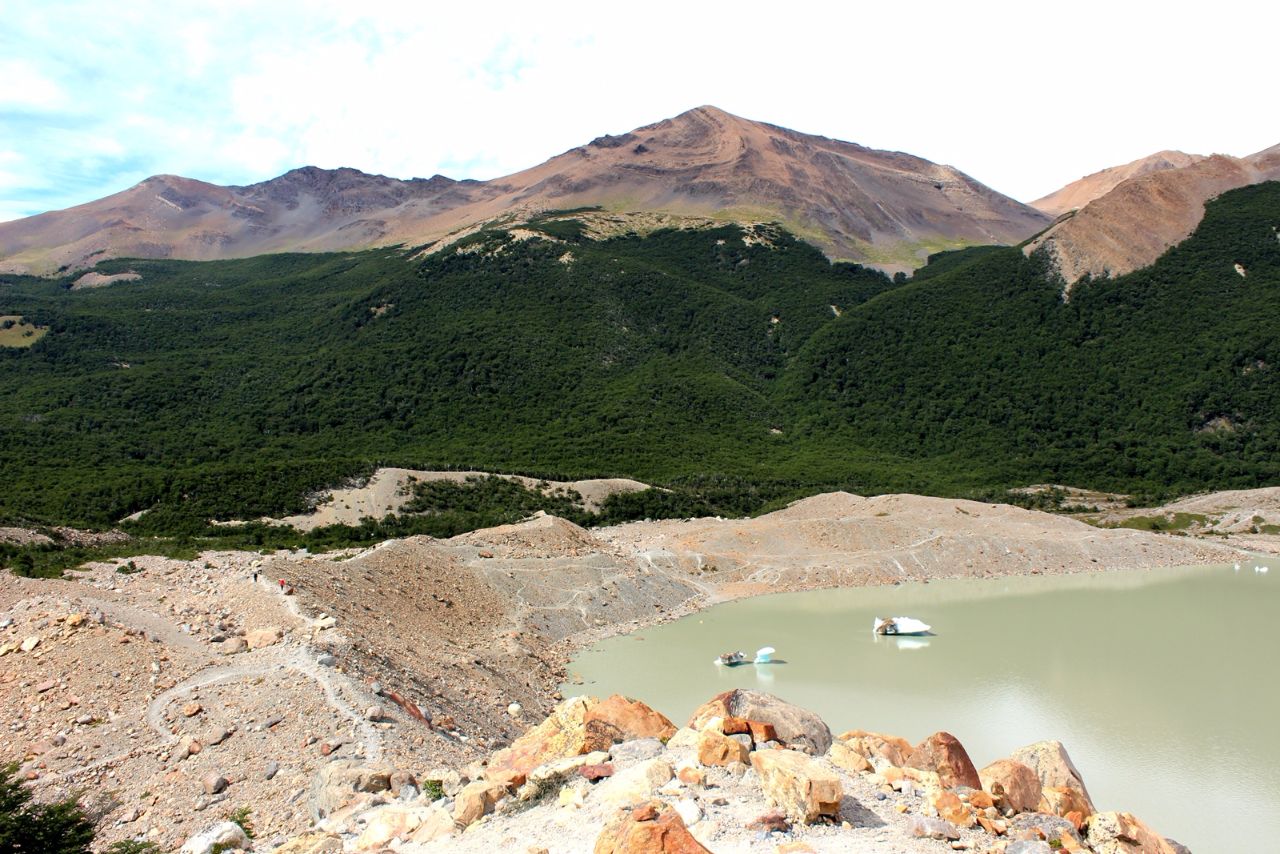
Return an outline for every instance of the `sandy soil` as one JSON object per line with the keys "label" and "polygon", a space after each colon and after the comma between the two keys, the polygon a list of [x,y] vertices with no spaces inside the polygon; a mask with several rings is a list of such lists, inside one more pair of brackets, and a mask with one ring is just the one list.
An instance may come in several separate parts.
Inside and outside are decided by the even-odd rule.
{"label": "sandy soil", "polygon": [[[429,471],[398,468],[380,468],[364,484],[335,490],[311,512],[268,521],[291,525],[303,531],[334,524],[358,525],[363,518],[381,519],[390,514],[397,513],[412,496],[413,482],[445,481],[462,482],[469,477],[487,477],[489,473],[474,471]],[[584,510],[597,511],[608,495],[645,490],[649,485],[629,479],[593,479],[569,482],[545,481],[514,475],[499,475],[530,488],[540,488],[546,492],[566,489],[577,492],[582,496]]]}

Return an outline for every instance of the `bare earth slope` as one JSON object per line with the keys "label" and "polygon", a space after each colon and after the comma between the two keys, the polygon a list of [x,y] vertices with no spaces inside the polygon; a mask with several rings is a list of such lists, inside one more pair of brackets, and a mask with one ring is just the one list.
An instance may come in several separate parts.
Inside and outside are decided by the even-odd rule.
{"label": "bare earth slope", "polygon": [[1029,243],[1023,251],[1028,254],[1042,248],[1047,251],[1068,287],[1086,276],[1118,276],[1151,265],[1168,249],[1190,236],[1203,217],[1205,202],[1228,190],[1280,177],[1280,153],[1276,147],[1242,159],[1217,154],[1179,168],[1165,169],[1129,177]]}
{"label": "bare earth slope", "polygon": [[[949,577],[1081,571],[1244,560],[1242,553],[1226,543],[1128,530],[1101,530],[1071,519],[1012,507],[906,495],[863,497],[838,493],[811,498],[757,519],[643,522],[589,531],[548,515],[443,541],[424,537],[389,541],[362,553],[205,554],[193,562],[140,557],[132,574],[104,564],[66,580],[28,580],[0,574],[0,708],[6,709],[0,756],[17,759],[41,798],[63,797],[75,790],[92,792],[104,817],[101,844],[141,834],[171,851],[184,837],[217,822],[235,807],[252,806],[262,851],[311,826],[315,776],[337,759],[392,765],[429,780],[434,766],[458,767],[506,743],[550,710],[570,651],[605,634],[623,632],[727,598],[774,591]],[[905,842],[892,849],[893,839],[874,835],[867,850],[919,850]],[[230,781],[224,793],[207,793],[204,779],[211,774]]]}
{"label": "bare earth slope", "polygon": [[1167,150],[1118,166],[1110,167],[1077,180],[1052,193],[1029,203],[1032,207],[1054,217],[1083,207],[1093,200],[1106,194],[1122,182],[1132,177],[1170,169],[1182,168],[1204,159],[1203,155],[1189,154],[1178,151]]}
{"label": "bare earth slope", "polygon": [[249,187],[222,187],[173,176],[156,176],[118,194],[73,208],[0,225],[0,272],[51,273],[63,267],[77,269],[116,256],[205,259],[244,257],[270,252],[348,249],[404,243],[414,247],[495,218],[596,205],[615,212],[655,212],[741,221],[780,220],[836,258],[864,261],[892,270],[918,267],[929,252],[977,243],[1017,243],[1050,222],[1044,214],[989,189],[955,169],[901,153],[884,152],[739,118],[712,107],[702,107],[619,136],[604,136],[528,170],[486,182],[433,179],[402,181],[348,169],[324,170],[308,167]]}

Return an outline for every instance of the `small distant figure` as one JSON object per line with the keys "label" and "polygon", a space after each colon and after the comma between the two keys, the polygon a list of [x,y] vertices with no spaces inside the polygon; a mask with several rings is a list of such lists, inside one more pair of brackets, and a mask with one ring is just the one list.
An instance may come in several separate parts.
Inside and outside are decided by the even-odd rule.
{"label": "small distant figure", "polygon": [[279,585],[282,592],[286,589],[286,580],[282,578],[283,579],[279,579]]}
{"label": "small distant figure", "polygon": [[252,580],[255,584],[258,582],[259,572],[256,568],[252,572]]}

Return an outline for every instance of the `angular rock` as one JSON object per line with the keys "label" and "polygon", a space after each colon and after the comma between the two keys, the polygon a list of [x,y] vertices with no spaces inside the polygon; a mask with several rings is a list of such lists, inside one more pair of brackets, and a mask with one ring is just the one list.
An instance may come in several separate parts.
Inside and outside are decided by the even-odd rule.
{"label": "angular rock", "polygon": [[1005,850],[1005,854],[1054,854],[1054,849],[1046,842],[1039,840],[1017,840],[1009,843]]}
{"label": "angular rock", "polygon": [[323,766],[313,779],[310,800],[311,814],[314,821],[324,818],[357,798],[358,794],[383,792],[390,790],[390,770],[363,766],[354,760],[339,760]]}
{"label": "angular rock", "polygon": [[696,748],[699,731],[688,727],[682,727],[668,740],[666,745],[668,749],[673,749]]}
{"label": "angular rock", "polygon": [[601,779],[613,776],[615,772],[614,766],[610,763],[600,763],[596,764],[584,765],[578,769],[578,773],[584,778],[591,782],[595,782]]}
{"label": "angular rock", "polygon": [[586,730],[597,738],[608,737],[609,744],[643,738],[655,738],[664,742],[671,738],[676,732],[676,727],[669,719],[642,702],[616,694],[600,702],[586,711],[583,720]]}
{"label": "angular rock", "polygon": [[556,706],[545,720],[515,740],[508,748],[496,752],[491,756],[485,776],[495,780],[501,777],[522,778],[539,766],[553,760],[586,753],[589,744],[585,724],[585,716],[599,701],[594,698],[582,696],[565,700]]}
{"label": "angular rock", "polygon": [[827,757],[834,765],[852,773],[872,772],[873,768],[867,758],[844,742],[838,740],[833,742],[827,753]]}
{"label": "angular rock", "polygon": [[673,771],[670,762],[664,757],[656,757],[620,771],[598,784],[592,794],[592,799],[607,806],[622,807],[644,802],[650,798],[654,791],[672,779]]}
{"label": "angular rock", "polygon": [[1028,812],[1017,816],[1009,822],[1008,832],[1011,837],[1042,839],[1062,844],[1064,848],[1079,849],[1082,838],[1072,823],[1060,817],[1036,812]]}
{"label": "angular rock", "polygon": [[42,639],[38,636],[29,636],[22,641],[19,647],[22,652],[30,652],[36,648],[40,643]]}
{"label": "angular rock", "polygon": [[184,704],[181,709],[181,712],[184,717],[190,718],[198,714],[202,711],[201,703],[194,701]]}
{"label": "angular rock", "polygon": [[241,827],[233,822],[224,821],[188,839],[180,849],[180,854],[211,854],[219,845],[226,849],[246,849],[250,847],[250,841]]}
{"label": "angular rock", "polygon": [[429,823],[438,836],[453,832],[454,820],[444,808],[438,805],[412,805],[392,804],[373,809],[365,814],[365,827],[354,843],[354,850],[359,852],[380,850],[395,840],[408,840],[417,835],[424,825]]}
{"label": "angular rock", "polygon": [[754,751],[751,755],[751,764],[759,778],[762,791],[769,802],[781,809],[795,821],[810,823],[822,816],[838,817],[843,791],[839,778],[810,757],[797,751],[787,750]]}
{"label": "angular rock", "polygon": [[929,802],[938,813],[938,817],[961,828],[971,827],[975,822],[975,816],[971,808],[960,800],[959,796],[952,790],[942,790],[931,796]]}
{"label": "angular rock", "polygon": [[454,824],[458,827],[464,828],[472,824],[486,814],[491,813],[499,800],[507,794],[506,786],[486,780],[480,780],[468,784],[459,792],[454,801],[453,818]]}
{"label": "angular rock", "polygon": [[627,765],[653,758],[663,752],[664,746],[662,742],[656,738],[640,738],[626,741],[612,746],[609,751],[610,758],[615,764]]}
{"label": "angular rock", "polygon": [[814,713],[767,693],[745,689],[736,689],[718,695],[695,710],[688,723],[689,728],[701,730],[714,718],[740,718],[772,726],[780,742],[788,747],[801,749],[813,755],[822,755],[829,749],[832,740],[830,731],[825,722]]}
{"label": "angular rock", "polygon": [[1177,854],[1170,843],[1134,815],[1126,812],[1104,812],[1089,817],[1085,841],[1096,854]]}
{"label": "angular rock", "polygon": [[1039,803],[1041,795],[1041,788],[1039,779],[1033,770],[1020,762],[1008,759],[1000,759],[983,768],[979,773],[982,789],[991,795],[998,809],[1018,813],[1035,811]]}
{"label": "angular rock", "polygon": [[224,655],[232,655],[244,652],[249,648],[244,638],[238,637],[232,637],[218,644],[219,652]]}
{"label": "angular rock", "polygon": [[593,854],[709,854],[708,850],[691,835],[676,810],[661,802],[654,802],[629,812],[622,812],[604,828],[594,844]]}
{"label": "angular rock", "polygon": [[1031,768],[1037,775],[1043,788],[1066,787],[1076,789],[1083,795],[1088,807],[1086,814],[1092,814],[1095,810],[1081,774],[1074,765],[1061,742],[1049,740],[1039,742],[1016,749],[1010,754],[1010,758]]}
{"label": "angular rock", "polygon": [[225,790],[229,784],[227,778],[215,771],[207,773],[201,780],[203,791],[207,794],[218,794]]}
{"label": "angular rock", "polygon": [[890,766],[903,767],[913,750],[912,745],[904,738],[859,730],[851,730],[839,735],[837,739],[870,761],[874,760],[878,757],[886,761]]}
{"label": "angular rock", "polygon": [[944,787],[967,786],[974,789],[982,788],[978,773],[963,746],[953,735],[945,732],[936,732],[915,747],[906,761],[906,766],[937,773]]}
{"label": "angular rock", "polygon": [[273,645],[280,641],[283,636],[283,631],[277,627],[269,627],[248,632],[244,638],[247,647],[251,650]]}
{"label": "angular rock", "polygon": [[758,816],[745,826],[749,829],[767,832],[788,832],[791,828],[791,821],[783,810],[775,809],[766,812]]}
{"label": "angular rock", "polygon": [[270,854],[339,854],[343,849],[342,838],[336,834],[320,831],[311,831],[294,838],[272,850]]}
{"label": "angular rock", "polygon": [[568,757],[551,761],[529,772],[525,783],[518,788],[517,799],[521,801],[535,800],[559,788],[568,780],[577,774],[584,767],[593,765],[598,766],[606,762],[608,754],[601,752]]}
{"label": "angular rock", "polygon": [[745,763],[749,761],[750,751],[741,742],[712,730],[708,730],[700,733],[697,745],[697,756],[700,763],[705,766],[727,766],[735,762]]}
{"label": "angular rock", "polygon": [[913,837],[946,840],[960,839],[960,830],[954,825],[942,819],[919,816],[913,816],[908,826],[908,831]]}
{"label": "angular rock", "polygon": [[1036,808],[1038,812],[1061,816],[1070,820],[1070,816],[1079,815],[1080,821],[1075,823],[1078,829],[1082,826],[1083,820],[1092,814],[1093,808],[1086,795],[1078,789],[1071,787],[1061,786],[1042,788],[1041,798]]}

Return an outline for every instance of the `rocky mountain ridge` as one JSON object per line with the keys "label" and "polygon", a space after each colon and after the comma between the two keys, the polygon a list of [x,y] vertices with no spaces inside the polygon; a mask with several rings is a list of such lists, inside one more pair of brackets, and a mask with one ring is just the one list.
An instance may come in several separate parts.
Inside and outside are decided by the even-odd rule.
{"label": "rocky mountain ridge", "polygon": [[[1024,252],[1046,251],[1068,289],[1084,277],[1119,276],[1151,265],[1168,250],[1190,236],[1204,217],[1204,203],[1226,191],[1280,178],[1280,145],[1242,158],[1218,154],[1201,158],[1184,154],[1192,161],[1178,166],[1180,158],[1158,155],[1120,167],[1114,176],[1109,169],[1071,185],[1035,203],[1048,211],[1087,200],[1084,204],[1025,245]],[[1130,170],[1130,175],[1096,196],[1111,179]]]}
{"label": "rocky mountain ridge", "polygon": [[891,271],[921,267],[928,253],[978,243],[1017,243],[1050,222],[1044,214],[987,188],[957,170],[902,153],[880,151],[736,117],[712,107],[701,107],[618,136],[603,136],[527,170],[488,181],[456,181],[442,176],[404,181],[347,169],[299,168],[272,180],[244,187],[223,187],[176,176],[154,176],[123,192],[76,207],[0,224],[0,272],[45,274],[88,267],[104,259],[119,256],[205,260],[290,251],[325,251],[402,244],[417,247],[489,221],[518,219],[551,210],[598,206],[615,213],[658,213],[728,221],[782,221],[834,258],[859,261]]}

